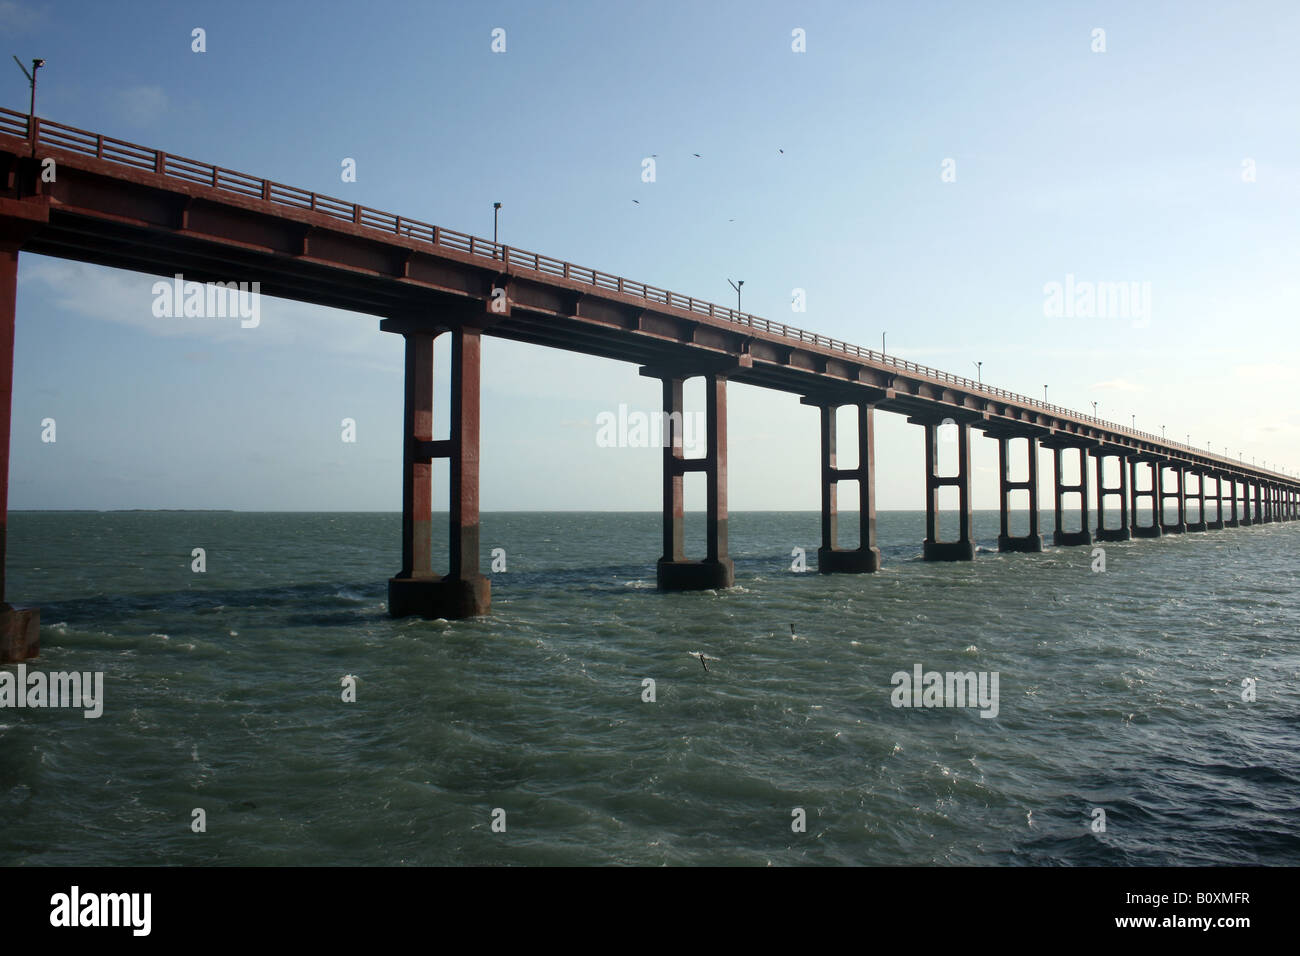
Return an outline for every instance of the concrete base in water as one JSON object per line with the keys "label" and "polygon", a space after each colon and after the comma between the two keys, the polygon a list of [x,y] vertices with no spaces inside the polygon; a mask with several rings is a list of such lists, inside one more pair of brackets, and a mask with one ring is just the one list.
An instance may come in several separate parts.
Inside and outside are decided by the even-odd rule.
{"label": "concrete base in water", "polygon": [[998,535],[998,551],[1003,552],[1039,553],[1043,551],[1043,539],[1041,535],[1012,536]]}
{"label": "concrete base in water", "polygon": [[1085,530],[1074,532],[1065,532],[1067,531],[1054,532],[1053,537],[1053,542],[1055,546],[1070,546],[1087,545],[1092,543],[1092,536],[1090,531]]}
{"label": "concrete base in water", "polygon": [[817,553],[818,561],[818,571],[823,574],[838,573],[869,573],[878,571],[881,565],[880,552],[878,548],[873,547],[868,549],[835,549],[819,548]]}
{"label": "concrete base in water", "polygon": [[1119,528],[1102,528],[1098,529],[1095,536],[1095,540],[1103,542],[1117,542],[1130,540],[1133,535],[1129,528],[1123,527]]}
{"label": "concrete base in water", "polygon": [[1178,523],[1180,524],[1170,524],[1162,525],[1162,534],[1184,534],[1187,530],[1187,526],[1184,524]]}
{"label": "concrete base in water", "polygon": [[1135,525],[1132,529],[1133,538],[1157,538],[1162,535],[1162,531],[1159,525],[1153,525],[1145,526]]}
{"label": "concrete base in water", "polygon": [[430,619],[458,619],[489,613],[491,601],[491,581],[485,576],[476,574],[466,579],[445,577],[411,578],[396,577],[389,579],[388,598],[389,614],[394,617],[419,616]]}
{"label": "concrete base in water", "polygon": [[14,607],[3,603],[0,607],[0,664],[21,662],[39,655],[39,631],[40,609],[31,607]]}
{"label": "concrete base in water", "polygon": [[973,560],[975,555],[975,545],[973,541],[938,542],[926,540],[923,546],[923,559],[929,561],[966,561]]}
{"label": "concrete base in water", "polygon": [[1218,519],[1206,523],[1205,528],[1207,530],[1221,530],[1225,528],[1226,524],[1225,519]]}
{"label": "concrete base in water", "polygon": [[733,586],[735,581],[733,560],[728,557],[720,560],[688,561],[666,561],[661,559],[657,564],[657,584],[660,590],[673,591],[719,589]]}

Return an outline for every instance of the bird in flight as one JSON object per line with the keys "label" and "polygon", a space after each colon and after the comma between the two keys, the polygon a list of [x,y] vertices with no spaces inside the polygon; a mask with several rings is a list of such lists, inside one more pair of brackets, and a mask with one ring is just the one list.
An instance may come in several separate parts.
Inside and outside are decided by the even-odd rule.
{"label": "bird in flight", "polygon": [[697,153],[693,153],[692,155],[696,158],[701,158],[701,154]]}
{"label": "bird in flight", "polygon": [[716,662],[720,659],[708,657],[702,652],[688,652],[690,656],[697,657],[700,661],[705,671],[708,672],[707,661],[711,660]]}

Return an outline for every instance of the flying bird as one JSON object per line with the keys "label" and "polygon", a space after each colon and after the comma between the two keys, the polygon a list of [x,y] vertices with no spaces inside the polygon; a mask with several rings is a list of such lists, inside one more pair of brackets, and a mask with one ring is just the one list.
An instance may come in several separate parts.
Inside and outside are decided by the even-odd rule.
{"label": "flying bird", "polygon": [[700,661],[705,671],[708,672],[707,664],[706,661],[711,660],[716,662],[720,659],[708,657],[702,652],[688,652],[690,656],[697,657]]}
{"label": "flying bird", "polygon": [[693,153],[692,155],[696,158],[701,158],[701,154],[697,153]]}
{"label": "flying bird", "polygon": [[635,200],[632,200],[634,204],[640,204],[639,201],[634,199]]}
{"label": "flying bird", "polygon": [[778,150],[782,155],[784,152],[784,150],[780,148]]}

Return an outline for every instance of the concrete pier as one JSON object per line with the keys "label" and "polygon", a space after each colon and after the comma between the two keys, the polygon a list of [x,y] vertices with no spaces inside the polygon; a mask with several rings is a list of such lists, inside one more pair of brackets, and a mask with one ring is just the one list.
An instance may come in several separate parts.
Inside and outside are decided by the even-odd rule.
{"label": "concrete pier", "polygon": [[[1126,460],[1129,454],[1126,450],[1113,450],[1098,447],[1093,454],[1095,464],[1098,507],[1096,541],[1126,541],[1132,537],[1130,513],[1130,469]],[[1108,497],[1118,497],[1120,517],[1118,528],[1107,528],[1105,518]],[[1119,484],[1111,486],[1106,486],[1104,462],[1110,457],[1117,458],[1119,466]]]}
{"label": "concrete pier", "polygon": [[[1057,546],[1087,545],[1093,541],[1089,523],[1089,469],[1088,465],[1089,451],[1097,447],[1096,442],[1052,438],[1042,441],[1043,446],[1053,449],[1055,497],[1055,529],[1052,542]],[[1066,495],[1077,495],[1079,499],[1078,511],[1080,520],[1079,531],[1066,531],[1064,525],[1065,506],[1064,501]],[[1078,454],[1079,480],[1076,484],[1065,485],[1063,478],[1063,452],[1073,450]]]}
{"label": "concrete pier", "polygon": [[1207,472],[1202,478],[1202,482],[1212,476],[1215,483],[1215,491],[1213,497],[1216,509],[1215,519],[1206,523],[1207,530],[1221,530],[1227,527],[1224,512],[1223,476],[1221,472]]}
{"label": "concrete pier", "polygon": [[1185,497],[1184,509],[1186,509],[1186,500],[1195,499],[1198,504],[1196,521],[1186,521],[1186,531],[1191,532],[1202,532],[1207,530],[1207,523],[1205,513],[1205,475],[1189,469],[1189,474],[1196,478],[1197,488],[1195,495],[1188,492]]}
{"label": "concrete pier", "polygon": [[[405,335],[405,390],[403,428],[402,570],[388,584],[390,615],[453,619],[484,614],[490,609],[490,580],[479,572],[479,425],[481,328],[460,323],[448,332],[452,341],[450,421],[450,438],[436,442],[432,437],[433,342],[443,330],[418,319],[392,319],[381,322],[381,329]],[[432,459],[449,459],[449,567],[446,575],[433,573],[431,547]]]}
{"label": "concrete pier", "polygon": [[[1129,461],[1131,500],[1130,517],[1133,538],[1155,538],[1161,536],[1161,504],[1163,500],[1163,482],[1162,467],[1165,459],[1159,456],[1145,455],[1134,455]],[[1149,499],[1151,511],[1151,523],[1147,525],[1139,524],[1138,513],[1139,499]],[[1139,488],[1137,468],[1138,464],[1146,464],[1148,468],[1148,487],[1145,491]]]}
{"label": "concrete pier", "polygon": [[[856,402],[857,422],[858,464],[855,469],[838,468],[836,416],[841,405],[823,398],[805,396],[800,403],[819,407],[820,423],[821,546],[817,551],[819,573],[870,573],[879,570],[881,561],[877,540],[877,521],[875,497],[874,406],[868,402]],[[859,524],[859,544],[857,548],[843,549],[838,546],[838,481],[856,480],[858,484]]]}
{"label": "concrete pier", "polygon": [[[699,590],[731,587],[734,583],[734,564],[728,553],[726,373],[715,368],[704,372],[643,368],[640,374],[661,378],[665,427],[670,434],[663,451],[663,553],[656,566],[657,585],[662,590]],[[706,557],[702,560],[689,560],[684,553],[684,499],[683,476],[689,471],[703,471],[706,479]],[[683,456],[683,382],[702,373],[706,386],[706,450],[703,458],[689,459]]]}
{"label": "concrete pier", "polygon": [[[1002,552],[1023,552],[1036,553],[1043,551],[1043,541],[1039,526],[1038,459],[1039,440],[1035,433],[1019,430],[990,430],[985,433],[999,441],[999,483],[1000,529],[997,548]],[[1010,533],[1010,501],[1011,491],[1024,490],[1028,492],[1028,511],[1029,529],[1026,535],[1013,537]],[[1014,481],[1010,479],[1011,469],[1009,443],[1016,438],[1025,438],[1027,450],[1027,481]]]}
{"label": "concrete pier", "polygon": [[13,223],[0,222],[0,457],[0,581],[0,664],[23,661],[39,655],[39,632],[40,610],[33,607],[15,607],[7,602],[5,577],[7,542],[7,515],[16,303],[19,251],[25,230],[21,221]]}
{"label": "concrete pier", "polygon": [[[973,506],[970,488],[971,465],[970,450],[971,421],[947,416],[941,419],[925,419],[909,418],[909,422],[922,425],[925,430],[926,505],[926,537],[923,544],[923,558],[928,561],[956,561],[973,560],[975,553],[973,534]],[[957,487],[959,494],[958,539],[945,541],[940,539],[939,506],[939,490],[943,487]],[[938,473],[940,432],[941,427],[955,427],[958,457],[957,474],[944,476]]]}
{"label": "concrete pier", "polygon": [[[1185,472],[1183,464],[1177,461],[1172,461],[1161,467],[1166,468],[1175,475],[1175,491],[1162,491],[1159,510],[1159,520],[1163,534],[1182,534],[1186,532],[1185,497]],[[1177,519],[1172,523],[1168,523],[1164,520],[1166,509],[1165,504],[1168,498],[1175,498]],[[1162,478],[1161,487],[1165,486]]]}

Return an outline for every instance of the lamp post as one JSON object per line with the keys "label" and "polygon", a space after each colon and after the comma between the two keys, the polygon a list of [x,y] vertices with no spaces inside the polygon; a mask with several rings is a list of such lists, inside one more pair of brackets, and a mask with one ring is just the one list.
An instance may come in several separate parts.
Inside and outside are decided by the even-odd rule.
{"label": "lamp post", "polygon": [[1094,419],[1098,418],[1098,401],[1093,401],[1092,403],[1094,407]]}
{"label": "lamp post", "polygon": [[35,102],[36,92],[37,72],[45,63],[45,59],[35,57],[32,61],[32,69],[29,73],[16,56],[12,57],[29,81],[31,91],[28,124],[28,136],[31,142],[31,156],[35,158],[36,146]]}
{"label": "lamp post", "polygon": [[974,363],[977,367],[977,383],[982,385],[982,361],[975,361]]}
{"label": "lamp post", "polygon": [[733,281],[728,278],[728,281],[735,290],[737,294],[737,305],[736,310],[738,314],[741,312],[741,288],[744,284],[744,280]]}
{"label": "lamp post", "polygon": [[498,240],[498,217],[499,211],[502,206],[502,202],[493,202],[494,216],[493,240],[495,246]]}
{"label": "lamp post", "polygon": [[1048,385],[1044,384],[1043,389],[1044,387],[1044,404],[1047,404]]}
{"label": "lamp post", "polygon": [[886,349],[885,348],[886,337],[887,333],[882,330],[882,347],[881,351],[882,355],[885,354]]}

